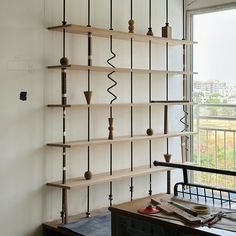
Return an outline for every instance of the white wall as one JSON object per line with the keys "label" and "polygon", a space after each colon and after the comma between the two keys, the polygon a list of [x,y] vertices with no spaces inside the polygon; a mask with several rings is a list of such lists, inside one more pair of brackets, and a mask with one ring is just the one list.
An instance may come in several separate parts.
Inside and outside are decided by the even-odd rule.
{"label": "white wall", "polygon": [[234,0],[186,0],[186,9],[189,10],[194,10],[202,8],[206,8],[218,6],[225,4],[227,4],[236,3],[236,1]]}
{"label": "white wall", "polygon": [[[60,71],[48,71],[44,69],[46,65],[58,64],[61,54],[61,34],[47,31],[45,27],[56,24],[61,24],[61,6],[57,0],[25,0],[17,1],[9,0],[2,3],[0,8],[1,20],[0,52],[4,56],[0,57],[1,77],[1,144],[2,152],[0,169],[1,187],[0,219],[1,234],[7,236],[41,235],[40,226],[42,222],[57,218],[61,209],[61,191],[44,186],[46,182],[61,178],[61,150],[45,147],[46,142],[61,141],[61,110],[44,108],[47,103],[60,103]],[[82,109],[67,111],[67,139],[72,140],[87,137],[86,130],[86,111]],[[71,63],[86,64],[87,42],[86,37],[77,35],[67,35],[67,55]],[[68,72],[68,103],[84,103],[83,91],[86,90],[86,72]],[[82,176],[86,168],[87,148],[76,148],[68,151],[68,177]],[[93,92],[92,102],[109,102],[110,98],[105,89],[110,85],[105,73],[92,73],[91,85]],[[91,147],[91,168],[93,172],[108,171],[109,150],[107,145]],[[93,26],[107,28],[109,23],[108,0],[92,1],[92,18],[91,22]],[[108,110],[104,109],[99,110],[93,109],[91,119],[92,137],[106,137],[108,124]],[[86,25],[86,0],[69,0],[67,4],[68,23],[74,23]],[[146,0],[134,1],[135,32],[146,34],[148,25],[148,8]],[[129,10],[126,0],[114,0],[114,29],[127,31],[129,16]],[[173,28],[173,37],[182,38],[182,0],[170,0],[170,23]],[[122,135],[128,135],[130,131],[130,123],[129,109],[114,110],[115,126],[115,136]],[[106,65],[106,60],[110,56],[108,40],[104,39],[94,39],[93,51],[94,65]],[[114,169],[127,168],[130,164],[130,144],[116,144],[114,148]],[[108,184],[91,187],[91,208],[97,208],[108,205]],[[69,209],[72,214],[86,211],[86,189],[71,191]],[[165,0],[153,1],[153,30],[156,36],[161,34],[161,27],[165,24],[164,8]],[[129,66],[129,42],[121,41],[115,41],[113,47],[117,57],[114,61],[115,66]],[[148,45],[141,43],[134,43],[134,67],[141,68],[148,68]],[[135,82],[134,102],[146,102],[148,90],[148,76],[135,76]],[[119,84],[114,90],[118,95],[118,102],[129,102],[129,75],[122,75],[114,74]],[[134,118],[135,134],[145,133],[148,126],[147,108],[135,109]],[[114,184],[114,203],[129,200],[129,180]],[[148,142],[139,142],[135,145],[135,165],[148,164]],[[153,80],[153,99],[165,99],[165,77],[154,75]],[[165,50],[163,46],[153,44],[153,68],[164,69],[165,63]],[[148,177],[143,177],[135,178],[134,198],[147,195],[148,189]],[[182,51],[181,47],[175,47],[170,50],[170,69],[181,70]],[[170,99],[181,99],[181,76],[170,78]],[[181,108],[171,108],[170,113],[170,121],[169,130],[180,130]],[[154,108],[153,113],[153,127],[156,132],[163,132],[163,108]],[[153,193],[165,191],[166,177],[162,174],[155,174],[153,178]],[[165,140],[153,141],[153,159],[163,160],[163,153],[165,153]],[[180,138],[170,139],[170,151],[173,155],[174,160],[180,160]],[[28,91],[28,100],[24,102],[19,100],[20,91]]]}

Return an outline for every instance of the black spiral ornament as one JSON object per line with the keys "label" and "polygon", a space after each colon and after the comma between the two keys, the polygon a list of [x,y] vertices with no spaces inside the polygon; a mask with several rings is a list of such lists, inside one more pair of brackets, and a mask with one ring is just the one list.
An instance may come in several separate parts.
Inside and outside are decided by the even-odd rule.
{"label": "black spiral ornament", "polygon": [[[113,98],[112,100],[111,98],[110,104],[112,104],[117,98],[117,96],[112,92],[112,88],[116,86],[117,84],[117,82],[111,77],[114,72],[115,74],[115,71],[111,71],[107,76],[110,81],[112,81],[113,84],[107,89],[107,91]],[[110,53],[112,54],[112,58],[111,56],[107,61],[107,62],[112,68],[116,68],[115,67],[111,62],[112,60],[116,58],[116,54],[113,51],[113,39],[111,34],[110,39]],[[111,108],[110,117],[112,117],[112,107],[111,106],[110,110]]]}
{"label": "black spiral ornament", "polygon": [[[182,162],[188,161],[187,160],[187,155],[186,155],[188,151],[188,143],[189,137],[187,136],[181,136],[181,142],[182,158]],[[188,115],[189,115],[187,106],[185,104],[183,107],[183,112],[184,114],[180,121],[183,125],[184,128],[183,128],[181,132],[185,132],[187,131],[189,127],[187,119],[188,119]],[[185,74],[183,74],[183,100],[186,100],[187,98],[187,75]],[[183,0],[183,4],[182,2],[183,7],[182,12],[183,10],[183,24],[182,28],[183,34],[183,40],[187,39],[186,38],[185,31],[185,0]],[[187,45],[183,44],[183,72],[186,72],[186,46]]]}

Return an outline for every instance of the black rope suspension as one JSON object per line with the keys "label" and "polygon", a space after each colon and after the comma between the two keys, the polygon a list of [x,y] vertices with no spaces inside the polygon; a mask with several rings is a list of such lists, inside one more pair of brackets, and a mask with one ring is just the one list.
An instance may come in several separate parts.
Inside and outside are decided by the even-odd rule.
{"label": "black rope suspension", "polygon": [[[153,134],[152,125],[152,108],[150,104],[149,106],[149,128],[147,132],[150,136],[150,134],[152,135]],[[151,103],[152,97],[152,74],[153,73],[149,72],[149,103]],[[152,48],[151,40],[149,40],[149,70],[153,69],[152,68]],[[153,141],[149,140],[149,166],[151,169],[152,165],[152,142]],[[150,173],[149,178],[149,194],[151,197],[152,193],[152,176]]]}
{"label": "black rope suspension", "polygon": [[[130,44],[130,68],[133,69],[133,40],[131,37]],[[131,92],[130,101],[132,105],[133,103],[133,73],[131,70],[130,77],[130,84]],[[131,104],[131,108],[130,113],[131,114],[130,119],[130,123],[131,127],[130,131],[131,135],[131,139],[133,136],[133,107]],[[131,140],[131,147],[130,152],[131,156],[130,167],[131,172],[132,172],[134,168],[133,167],[133,143]],[[131,202],[133,199],[134,186],[133,183],[133,177],[131,177],[130,182],[130,194]],[[133,5],[132,0],[130,0],[130,12],[131,20],[133,20]]]}
{"label": "black rope suspension", "polygon": [[[92,92],[90,88],[91,73],[90,69],[88,69],[87,74],[87,91],[84,91],[84,93],[87,103],[89,105],[91,100]],[[89,31],[88,36],[88,66],[92,66],[92,35]],[[92,177],[92,173],[90,170],[90,146],[88,146],[87,149],[87,170],[84,175],[85,179],[91,179]],[[90,141],[90,116],[91,110],[90,112],[90,107],[88,106],[87,110],[87,125],[88,123],[87,132],[87,140]],[[89,217],[90,217],[90,186],[87,186],[87,209],[86,216]],[[88,20],[87,27],[91,27],[90,20],[90,15],[91,9],[90,0],[88,0]]]}
{"label": "black rope suspension", "polygon": [[[166,46],[166,99],[168,102],[169,98],[169,76],[168,72],[169,68],[169,45],[167,41]],[[166,26],[162,28],[162,36],[165,37],[171,37],[171,28],[169,27],[168,10],[168,0],[166,0]],[[168,132],[168,107],[166,104],[164,107],[164,134],[167,134]],[[164,154],[165,161],[168,162],[169,162],[171,158],[171,154],[169,154],[169,140],[167,137],[166,144],[166,154]],[[171,172],[169,171],[167,171],[167,194],[170,194],[171,184]]]}
{"label": "black rope suspension", "polygon": [[153,36],[154,35],[152,29],[152,24],[151,20],[152,16],[151,12],[152,10],[152,6],[151,1],[153,0],[149,0],[149,25],[147,35]]}
{"label": "black rope suspension", "polygon": [[[63,139],[62,143],[65,144],[66,142],[66,113],[67,97],[66,72],[66,68],[69,64],[68,60],[65,56],[66,52],[66,45],[65,47],[66,40],[65,36],[66,32],[64,27],[63,31],[62,48],[62,52],[63,56],[60,60],[61,66],[61,102],[63,106],[63,116],[62,127],[63,135],[62,139]],[[62,206],[61,215],[62,223],[66,223],[68,222],[67,201],[67,191],[66,189],[62,189]],[[62,183],[65,184],[66,182],[66,149],[67,148],[63,147],[62,154]],[[66,11],[65,0],[63,0],[63,18],[62,25],[66,25],[66,15],[65,17]]]}
{"label": "black rope suspension", "polygon": [[[115,71],[113,71],[107,75],[108,79],[114,83],[107,89],[107,92],[113,97],[110,102],[111,105],[118,97],[110,90],[117,85],[117,82],[111,77],[112,75]],[[110,116],[108,119],[109,124],[108,131],[109,129],[109,134],[108,139],[113,139],[113,121],[114,123],[113,115],[113,111],[112,106],[110,106]],[[116,55],[113,51],[113,42],[112,33],[110,36],[110,52],[112,55],[107,61],[107,62],[112,68],[116,68],[115,67],[111,62],[116,56]],[[113,173],[113,152],[112,148],[113,148],[112,144],[110,144],[110,175],[114,174]],[[113,14],[112,0],[110,0],[110,29],[112,32],[113,28],[113,24],[112,22],[113,16],[112,12]],[[110,185],[110,192],[109,196],[110,206],[112,205],[113,195],[113,189],[112,191],[113,185],[111,180]]]}

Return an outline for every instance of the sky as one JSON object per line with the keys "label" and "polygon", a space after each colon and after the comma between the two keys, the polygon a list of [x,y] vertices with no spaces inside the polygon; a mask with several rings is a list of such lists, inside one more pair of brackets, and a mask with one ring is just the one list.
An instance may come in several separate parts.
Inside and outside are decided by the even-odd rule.
{"label": "sky", "polygon": [[217,80],[226,82],[229,85],[236,85],[236,9],[232,10],[227,10],[218,12],[202,14],[194,16],[193,39],[199,43],[194,46],[194,71],[199,73],[194,78],[194,80]]}

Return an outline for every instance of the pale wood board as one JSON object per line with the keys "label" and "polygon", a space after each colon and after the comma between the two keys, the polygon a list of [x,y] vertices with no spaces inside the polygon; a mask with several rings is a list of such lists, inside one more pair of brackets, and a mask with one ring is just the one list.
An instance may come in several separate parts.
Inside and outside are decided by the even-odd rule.
{"label": "pale wood board", "polygon": [[139,34],[134,33],[122,32],[114,30],[103,29],[99,28],[83,26],[81,25],[72,24],[68,24],[63,26],[63,25],[48,27],[49,30],[58,31],[62,32],[64,28],[66,30],[65,31],[69,33],[86,35],[91,32],[92,36],[94,36],[108,38],[111,36],[116,39],[126,40],[130,40],[132,38],[134,41],[139,42],[147,42],[152,41],[150,42],[160,44],[164,44],[168,43],[170,45],[184,45],[182,44],[189,45],[197,43],[195,42],[189,41],[187,40],[173,39],[154,36],[150,36]]}
{"label": "pale wood board", "polygon": [[81,146],[88,146],[102,144],[108,144],[124,142],[130,141],[134,141],[151,140],[163,138],[168,138],[184,136],[193,135],[197,133],[195,132],[170,132],[172,133],[164,134],[156,134],[151,136],[145,135],[136,135],[132,137],[128,136],[115,137],[114,139],[110,140],[107,138],[91,139],[90,141],[86,140],[69,141],[64,144],[62,142],[54,143],[50,143],[46,144],[49,146],[56,147],[64,147],[69,148]]}
{"label": "pale wood board", "polygon": [[55,107],[63,108],[61,107],[74,108],[93,108],[108,107],[106,108],[115,107],[139,107],[154,106],[173,105],[190,105],[194,104],[192,102],[184,101],[185,100],[181,101],[180,100],[178,101],[158,101],[150,103],[116,103],[110,104],[106,103],[88,104],[69,104],[65,105],[59,104],[48,104],[47,107],[51,107],[51,108]]}
{"label": "pale wood board", "polygon": [[[80,65],[70,64],[65,67],[69,70],[75,70],[86,71],[88,70],[96,72],[111,72],[128,73],[132,72],[138,74],[149,74],[147,73],[156,74],[160,74],[179,75],[190,75],[197,74],[196,72],[184,71],[173,71],[150,69],[152,70],[146,69],[139,69],[123,68],[117,67],[117,68],[102,66],[92,66]],[[48,69],[59,69],[63,67],[64,68],[65,66],[57,65],[47,66]]]}

